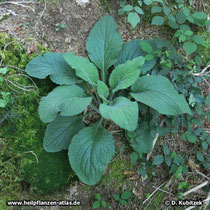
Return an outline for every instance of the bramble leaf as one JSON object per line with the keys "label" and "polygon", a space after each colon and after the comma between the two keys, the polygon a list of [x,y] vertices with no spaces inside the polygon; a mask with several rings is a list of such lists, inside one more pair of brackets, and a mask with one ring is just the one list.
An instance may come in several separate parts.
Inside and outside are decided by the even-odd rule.
{"label": "bramble leaf", "polygon": [[140,24],[140,20],[141,20],[139,16],[136,12],[130,12],[128,15],[128,21],[132,26],[134,29],[139,22]]}
{"label": "bramble leaf", "polygon": [[191,42],[185,42],[183,45],[183,47],[187,55],[189,55],[196,51],[197,49],[197,45],[195,43]]}
{"label": "bramble leaf", "polygon": [[163,25],[164,21],[164,18],[160,16],[155,16],[154,18],[153,16],[152,23],[154,25]]}

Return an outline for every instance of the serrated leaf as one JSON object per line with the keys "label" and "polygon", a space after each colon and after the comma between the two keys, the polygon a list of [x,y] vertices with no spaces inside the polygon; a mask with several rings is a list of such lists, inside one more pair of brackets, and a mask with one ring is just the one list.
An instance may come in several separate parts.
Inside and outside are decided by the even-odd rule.
{"label": "serrated leaf", "polygon": [[168,16],[170,14],[171,10],[168,6],[166,6],[165,2],[163,5],[163,10],[165,15]]}
{"label": "serrated leaf", "polygon": [[193,35],[193,32],[189,30],[188,30],[183,33],[187,36],[189,36]]}
{"label": "serrated leaf", "polygon": [[140,7],[136,6],[135,5],[134,9],[136,12],[143,15],[144,13],[142,9]]}
{"label": "serrated leaf", "polygon": [[152,49],[153,50],[151,45],[147,42],[142,41],[141,43],[140,41],[140,43],[142,50],[146,52],[147,53],[152,53]]}
{"label": "serrated leaf", "polygon": [[116,62],[118,58],[123,42],[122,38],[118,30],[118,27],[114,20],[111,16],[105,16],[98,21],[91,30],[87,39],[86,46],[86,50],[88,51],[88,55],[91,60],[98,68],[102,70],[102,79],[104,74],[106,74],[106,70]]}
{"label": "serrated leaf", "polygon": [[178,29],[179,27],[179,25],[175,22],[172,21],[168,21],[168,25],[172,28],[174,29]]}
{"label": "serrated leaf", "polygon": [[202,153],[201,152],[197,152],[196,155],[197,159],[202,162],[203,160],[204,162],[204,157]]}
{"label": "serrated leaf", "polygon": [[183,45],[183,47],[187,55],[187,56],[191,54],[197,50],[197,45],[195,43],[191,42],[185,42]]}
{"label": "serrated leaf", "polygon": [[198,20],[203,20],[207,19],[208,15],[206,13],[202,12],[196,12],[192,14],[192,17]]}
{"label": "serrated leaf", "polygon": [[123,8],[124,11],[129,12],[133,10],[133,6],[128,4],[129,5],[125,5]]}
{"label": "serrated leaf", "polygon": [[161,165],[159,164],[163,163],[164,159],[163,155],[156,155],[153,160],[153,165]]}
{"label": "serrated leaf", "polygon": [[142,0],[138,1],[139,6],[142,6],[142,1],[140,1]]}
{"label": "serrated leaf", "polygon": [[174,157],[174,161],[172,161],[178,165],[180,165],[184,163],[184,158],[179,154],[178,154]]}
{"label": "serrated leaf", "polygon": [[195,43],[203,45],[204,43],[205,45],[205,42],[202,37],[198,35],[194,35],[192,38]]}
{"label": "serrated leaf", "polygon": [[101,203],[104,208],[106,207],[106,203],[103,199],[101,202]]}
{"label": "serrated leaf", "polygon": [[142,167],[140,167],[139,172],[140,173],[142,177],[146,177],[146,172],[144,168]]}
{"label": "serrated leaf", "polygon": [[134,84],[137,79],[139,76],[140,72],[145,60],[144,57],[141,56],[136,58],[131,61],[128,61],[124,64],[118,65],[112,72],[109,79],[109,83],[110,87],[114,90],[112,91],[115,92],[121,89],[125,89]]}
{"label": "serrated leaf", "polygon": [[151,107],[156,110],[160,113],[163,114],[172,115],[176,115],[186,113],[191,114],[190,108],[189,107],[183,95],[179,94],[178,93],[168,79],[162,76],[151,75],[149,76],[144,76],[139,78],[136,82],[131,88],[131,95],[134,99]]}
{"label": "serrated leaf", "polygon": [[208,143],[204,141],[202,143],[202,148],[207,151],[208,149]]}
{"label": "serrated leaf", "polygon": [[84,128],[79,133],[74,136],[69,146],[69,150],[68,154],[70,163],[72,168],[79,178],[83,182],[89,185],[93,185],[97,183],[100,179],[102,175],[104,170],[114,154],[115,149],[113,137],[106,129],[101,127],[97,128],[97,123],[96,125]]}
{"label": "serrated leaf", "polygon": [[97,92],[100,98],[101,97],[103,99],[108,97],[109,95],[109,89],[105,83],[99,80],[98,79],[97,86]]}
{"label": "serrated leaf", "polygon": [[121,199],[120,198],[119,203],[123,205],[127,205],[127,201],[123,199]]}
{"label": "serrated leaf", "polygon": [[138,154],[135,152],[134,152],[130,155],[131,163],[132,164],[134,164],[138,159]]}
{"label": "serrated leaf", "polygon": [[153,16],[152,23],[154,25],[163,25],[164,21],[164,18],[160,16],[155,16],[154,18]]}
{"label": "serrated leaf", "polygon": [[176,17],[177,23],[181,24],[185,23],[187,19],[184,13],[182,12],[184,11],[179,11],[176,15]]}
{"label": "serrated leaf", "polygon": [[133,131],[137,127],[138,115],[138,105],[136,102],[132,102],[128,99],[124,97],[118,97],[114,99],[112,105],[100,104],[99,110],[103,118],[112,120],[118,125],[122,128],[123,128],[129,131]]}
{"label": "serrated leaf", "polygon": [[131,12],[128,14],[128,18],[127,18],[129,23],[131,24],[134,29],[139,22],[140,24],[140,20],[141,20],[139,16],[136,12]]}
{"label": "serrated leaf", "polygon": [[175,17],[171,14],[169,14],[168,17],[169,20],[173,22],[177,22],[176,21]]}
{"label": "serrated leaf", "polygon": [[26,67],[26,73],[31,76],[36,78],[43,79],[50,75],[51,80],[57,84],[62,85],[68,85],[77,83],[79,80],[76,76],[73,69],[67,64],[63,57],[65,54],[50,52],[48,52],[43,55],[39,56],[36,57],[29,62]]}
{"label": "serrated leaf", "polygon": [[121,196],[121,198],[126,200],[130,198],[132,194],[130,191],[125,191],[121,194],[120,198]]}
{"label": "serrated leaf", "polygon": [[152,0],[143,0],[143,2],[147,5],[151,5],[152,4]]}
{"label": "serrated leaf", "polygon": [[44,149],[48,152],[56,152],[60,151],[64,149],[68,149],[71,140],[76,133],[84,127],[81,116],[76,116],[66,117],[58,116],[53,122],[49,123],[46,129],[44,137],[43,144]]}
{"label": "serrated leaf", "polygon": [[101,198],[100,194],[96,193],[95,196],[96,199],[100,201],[101,199]]}
{"label": "serrated leaf", "polygon": [[158,6],[153,6],[151,12],[152,13],[158,13],[162,11],[162,8]]}
{"label": "serrated leaf", "polygon": [[190,11],[187,7],[183,7],[183,11],[182,9],[184,15],[187,17],[190,15]]}
{"label": "serrated leaf", "polygon": [[197,139],[197,137],[190,133],[187,133],[186,136],[188,141],[192,143],[196,143]]}
{"label": "serrated leaf", "polygon": [[76,71],[76,75],[81,78],[87,82],[92,85],[96,85],[97,81],[99,80],[99,76],[98,71],[94,64],[89,61],[88,59],[81,57],[76,56],[72,53],[66,53],[64,56],[64,58],[69,65]]}
{"label": "serrated leaf", "polygon": [[93,209],[95,209],[100,207],[100,202],[98,201],[94,201],[93,205]]}
{"label": "serrated leaf", "polygon": [[179,40],[179,42],[183,42],[188,38],[184,35],[180,35]]}
{"label": "serrated leaf", "polygon": [[168,155],[165,156],[165,161],[168,167],[169,166],[170,166],[172,162],[172,158]]}
{"label": "serrated leaf", "polygon": [[170,153],[170,151],[168,147],[167,148],[167,144],[166,146],[164,143],[163,148],[164,155],[169,155]]}
{"label": "serrated leaf", "polygon": [[148,54],[145,56],[145,60],[148,61],[152,60],[154,58],[153,54]]}
{"label": "serrated leaf", "polygon": [[120,200],[120,196],[116,194],[113,193],[112,195],[115,200],[118,201]]}
{"label": "serrated leaf", "polygon": [[84,93],[83,89],[75,85],[71,85],[73,86],[59,86],[54,89],[45,97],[42,97],[39,106],[39,115],[41,120],[46,123],[51,122],[57,117],[59,111],[61,116],[73,116],[78,114],[84,111],[91,102],[92,98],[90,97],[86,97],[85,93]]}

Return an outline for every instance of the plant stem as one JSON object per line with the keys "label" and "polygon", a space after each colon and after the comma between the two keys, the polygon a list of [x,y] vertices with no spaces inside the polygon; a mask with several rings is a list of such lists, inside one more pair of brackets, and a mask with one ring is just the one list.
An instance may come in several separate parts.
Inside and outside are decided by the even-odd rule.
{"label": "plant stem", "polygon": [[112,90],[108,100],[111,101],[112,101],[114,94],[114,92]]}
{"label": "plant stem", "polygon": [[90,104],[91,108],[95,110],[99,115],[100,113],[100,112],[98,108],[92,104]]}
{"label": "plant stem", "polygon": [[97,128],[101,126],[100,125],[102,124],[104,118],[102,117],[99,122],[97,126]]}

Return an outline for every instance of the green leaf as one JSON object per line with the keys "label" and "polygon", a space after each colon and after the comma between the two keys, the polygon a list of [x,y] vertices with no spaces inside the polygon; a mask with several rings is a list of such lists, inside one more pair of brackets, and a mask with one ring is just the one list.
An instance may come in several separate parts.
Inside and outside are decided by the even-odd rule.
{"label": "green leaf", "polygon": [[138,159],[138,154],[135,152],[134,152],[130,155],[131,163],[132,164],[134,164]]}
{"label": "green leaf", "polygon": [[153,165],[159,165],[163,163],[164,159],[163,155],[156,155],[153,160]]}
{"label": "green leaf", "polygon": [[158,13],[162,11],[162,8],[158,6],[153,6],[151,12],[152,13]]}
{"label": "green leaf", "polygon": [[133,10],[133,6],[128,4],[129,5],[125,5],[123,9],[124,11],[129,12]]}
{"label": "green leaf", "polygon": [[153,59],[154,58],[153,54],[148,54],[145,56],[145,60],[148,61]]}
{"label": "green leaf", "polygon": [[51,80],[57,84],[64,85],[68,85],[77,83],[79,81],[75,74],[73,69],[67,64],[63,57],[64,54],[49,52],[43,55],[39,56],[36,57],[29,62],[26,67],[26,73],[31,76],[36,78],[43,79],[50,75]]}
{"label": "green leaf", "polygon": [[170,14],[171,10],[168,6],[166,6],[165,2],[163,5],[163,10],[165,15],[168,16]]}
{"label": "green leaf", "polygon": [[106,203],[103,199],[101,202],[101,203],[104,208],[105,208],[107,204]]}
{"label": "green leaf", "polygon": [[188,141],[192,143],[196,143],[197,139],[197,137],[190,133],[187,133],[186,136]]}
{"label": "green leaf", "polygon": [[122,38],[118,30],[118,27],[114,20],[111,16],[105,16],[99,20],[91,30],[87,39],[86,46],[86,48],[88,52],[89,57],[94,64],[100,69],[102,70],[102,79],[104,74],[106,74],[106,70],[116,62],[118,58],[123,42]]}
{"label": "green leaf", "polygon": [[95,194],[95,198],[99,201],[101,200],[101,198],[100,194],[96,193],[98,194]]}
{"label": "green leaf", "polygon": [[183,42],[188,38],[184,35],[180,35],[179,40],[179,42]]}
{"label": "green leaf", "polygon": [[172,161],[178,165],[180,165],[184,163],[184,158],[179,154],[178,154],[174,157],[174,161]]}
{"label": "green leaf", "polygon": [[179,11],[176,15],[176,17],[177,23],[181,24],[185,23],[187,19],[183,11]]}
{"label": "green leaf", "polygon": [[69,150],[68,154],[70,163],[72,168],[77,175],[81,181],[89,185],[93,185],[97,183],[100,179],[102,175],[104,170],[114,154],[115,147],[113,138],[111,134],[105,129],[101,127],[97,128],[97,123],[96,125],[82,129],[79,133],[74,136],[69,146]]}
{"label": "green leaf", "polygon": [[203,45],[205,44],[205,42],[202,37],[198,35],[194,35],[193,38],[192,38],[195,43]]}
{"label": "green leaf", "polygon": [[59,111],[61,116],[73,116],[78,114],[84,111],[91,102],[92,98],[90,97],[86,97],[86,96],[83,90],[79,87],[75,85],[71,85],[73,86],[59,86],[54,89],[45,97],[42,97],[39,106],[39,115],[41,120],[46,123],[51,122],[55,119]]}
{"label": "green leaf", "polygon": [[138,6],[135,6],[134,9],[136,12],[143,15],[144,13],[142,9]]}
{"label": "green leaf", "polygon": [[187,55],[187,56],[191,54],[197,50],[197,45],[195,43],[191,42],[185,42],[183,45],[183,47]]}
{"label": "green leaf", "polygon": [[69,65],[76,71],[76,75],[81,78],[87,82],[92,85],[96,85],[97,81],[99,80],[99,76],[97,68],[95,67],[93,63],[91,63],[88,59],[81,57],[76,56],[72,53],[66,53],[64,56],[64,58]]}
{"label": "green leaf", "polygon": [[109,95],[109,89],[105,83],[99,80],[98,79],[97,86],[97,92],[100,98],[101,97],[103,99],[108,97]]}
{"label": "green leaf", "polygon": [[187,17],[190,15],[190,9],[189,11],[188,7],[183,7],[183,11],[182,9],[184,15]]}
{"label": "green leaf", "polygon": [[175,22],[169,20],[168,23],[169,26],[174,29],[178,29],[179,27],[179,25]]}
{"label": "green leaf", "polygon": [[192,17],[198,20],[206,20],[208,16],[206,13],[202,12],[196,12],[192,14]]}
{"label": "green leaf", "polygon": [[164,155],[169,155],[170,153],[170,151],[168,147],[166,146],[168,145],[163,144],[163,149]]}
{"label": "green leaf", "polygon": [[76,133],[84,127],[81,116],[76,116],[66,117],[58,116],[53,122],[49,123],[46,129],[44,137],[43,144],[44,149],[48,152],[57,152],[62,150],[63,149],[68,149],[71,140]]}
{"label": "green leaf", "polygon": [[140,167],[139,172],[140,173],[142,177],[146,177],[146,172],[144,168],[142,167]]}
{"label": "green leaf", "polygon": [[139,76],[140,72],[145,60],[144,57],[141,56],[136,58],[131,61],[128,61],[124,64],[118,65],[112,72],[109,79],[109,83],[110,87],[114,90],[112,91],[115,92],[121,89],[125,89],[134,84],[137,79]]}
{"label": "green leaf", "polygon": [[152,4],[152,0],[143,0],[143,2],[147,5],[151,5]]}
{"label": "green leaf", "polygon": [[172,115],[176,115],[186,113],[191,114],[190,108],[189,107],[183,95],[179,94],[178,93],[168,79],[162,76],[151,75],[149,76],[144,76],[139,78],[136,82],[131,88],[131,95],[134,99],[151,107],[156,110],[160,113],[163,114]]}
{"label": "green leaf", "polygon": [[172,158],[168,155],[165,156],[165,161],[168,167],[169,166],[170,166],[172,162]]}
{"label": "green leaf", "polygon": [[164,21],[164,18],[161,16],[155,16],[154,18],[153,16],[152,23],[154,25],[163,25]]}
{"label": "green leaf", "polygon": [[193,34],[193,32],[189,30],[188,30],[184,32],[184,35],[188,36],[192,36]]}
{"label": "green leaf", "polygon": [[121,194],[120,198],[121,196],[121,198],[126,200],[130,198],[132,194],[130,191],[125,191]]}
{"label": "green leaf", "polygon": [[147,53],[152,53],[153,50],[151,45],[147,42],[142,41],[141,43],[140,41],[140,43],[142,50],[146,52]]}
{"label": "green leaf", "polygon": [[204,141],[202,143],[202,147],[204,150],[208,150],[208,143]]}
{"label": "green leaf", "polygon": [[201,152],[197,152],[196,155],[197,159],[202,162],[203,160],[204,162],[204,157],[202,153]]}
{"label": "green leaf", "polygon": [[175,17],[171,14],[169,16],[168,14],[168,19],[173,22],[177,22],[176,21]]}
{"label": "green leaf", "polygon": [[0,68],[0,74],[5,74],[9,71],[8,68],[9,67],[2,67],[4,68]]}
{"label": "green leaf", "polygon": [[141,20],[139,16],[136,12],[131,12],[128,14],[128,18],[127,18],[129,23],[131,24],[134,29],[139,22],[140,24],[140,20]]}
{"label": "green leaf", "polygon": [[151,152],[152,151],[153,143],[153,139],[154,139],[152,135],[151,134],[151,130],[147,122],[141,122],[139,126],[134,132],[135,137],[133,139],[129,140],[130,146],[138,153],[145,153],[147,154]]}
{"label": "green leaf", "polygon": [[137,127],[138,115],[138,105],[136,102],[132,102],[128,99],[124,97],[118,97],[113,100],[113,104],[112,105],[100,104],[99,110],[103,118],[112,120],[118,125],[122,128],[123,128],[129,131],[133,131]]}
{"label": "green leaf", "polygon": [[93,209],[95,209],[100,207],[100,202],[98,201],[94,201],[93,205]]}
{"label": "green leaf", "polygon": [[120,198],[119,203],[123,205],[127,205],[127,201],[122,199],[121,200]]}
{"label": "green leaf", "polygon": [[120,200],[120,196],[116,194],[113,193],[112,195],[115,200],[118,201]]}

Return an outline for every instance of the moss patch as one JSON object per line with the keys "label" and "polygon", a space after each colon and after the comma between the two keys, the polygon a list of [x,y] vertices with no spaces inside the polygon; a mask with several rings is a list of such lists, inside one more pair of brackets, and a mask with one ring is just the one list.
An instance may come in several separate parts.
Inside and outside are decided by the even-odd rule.
{"label": "moss patch", "polygon": [[110,164],[107,171],[102,178],[101,183],[104,185],[109,185],[115,190],[117,190],[120,186],[121,188],[125,180],[126,176],[124,175],[124,171],[129,170],[131,169],[131,165],[129,161],[121,159],[119,156],[114,162]]}

